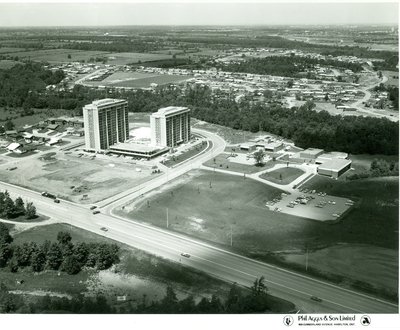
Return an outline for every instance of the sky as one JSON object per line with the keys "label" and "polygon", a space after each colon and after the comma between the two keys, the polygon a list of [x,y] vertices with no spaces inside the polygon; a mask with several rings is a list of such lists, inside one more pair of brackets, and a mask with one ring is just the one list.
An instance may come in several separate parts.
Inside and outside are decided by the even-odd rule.
{"label": "sky", "polygon": [[228,2],[224,0],[220,1],[187,2],[176,3],[159,0],[158,3],[123,2],[86,1],[86,3],[75,2],[63,3],[56,1],[45,3],[26,2],[22,3],[6,3],[0,0],[0,27],[30,26],[106,26],[129,25],[301,25],[382,24],[398,24],[398,18],[399,10],[397,2],[364,2],[348,3],[341,1],[333,3],[309,2],[301,2],[297,1],[293,3],[281,2],[277,3],[267,2],[251,2],[241,3],[237,1]]}

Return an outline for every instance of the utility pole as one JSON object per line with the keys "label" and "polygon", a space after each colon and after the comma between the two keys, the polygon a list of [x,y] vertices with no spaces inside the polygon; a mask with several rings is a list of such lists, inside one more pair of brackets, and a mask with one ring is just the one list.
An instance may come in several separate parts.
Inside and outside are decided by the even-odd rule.
{"label": "utility pole", "polygon": [[308,247],[306,250],[306,263],[305,268],[307,272],[308,269]]}
{"label": "utility pole", "polygon": [[169,226],[169,212],[167,211],[169,211],[167,207],[166,210],[166,215],[167,225],[167,229]]}
{"label": "utility pole", "polygon": [[230,226],[230,244],[231,248],[233,244],[233,236],[232,227],[232,223]]}

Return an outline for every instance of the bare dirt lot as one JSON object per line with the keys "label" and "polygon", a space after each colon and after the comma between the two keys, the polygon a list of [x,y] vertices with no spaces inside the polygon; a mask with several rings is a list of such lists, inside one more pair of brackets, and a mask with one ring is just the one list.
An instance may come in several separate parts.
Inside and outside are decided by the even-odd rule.
{"label": "bare dirt lot", "polygon": [[[0,180],[11,183],[23,186],[39,191],[47,191],[56,195],[61,198],[82,203],[91,203],[96,202],[133,187],[150,179],[156,174],[151,175],[151,168],[147,166],[136,164],[132,161],[122,161],[119,159],[91,159],[87,157],[77,157],[77,153],[66,154],[56,149],[56,153],[50,157],[41,157],[47,153],[37,153],[24,159],[14,162],[17,169],[10,171],[6,171],[7,165],[0,166]],[[87,195],[86,199],[82,200],[83,195]]]}

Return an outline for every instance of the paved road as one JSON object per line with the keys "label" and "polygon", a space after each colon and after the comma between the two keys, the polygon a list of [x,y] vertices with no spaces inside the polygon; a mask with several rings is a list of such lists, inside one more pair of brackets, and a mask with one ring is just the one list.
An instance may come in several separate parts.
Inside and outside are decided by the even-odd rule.
{"label": "paved road", "polygon": [[[54,203],[51,199],[42,197],[39,193],[0,182],[0,189],[7,189],[13,197],[21,196],[26,200],[34,202],[40,213],[83,229],[106,236],[115,240],[188,266],[196,268],[227,281],[236,282],[242,285],[250,286],[256,277],[264,275],[271,293],[295,303],[298,308],[305,312],[332,313],[397,313],[398,309],[397,305],[362,294],[351,291],[320,281],[316,280],[263,263],[243,257],[193,239],[157,228],[106,214],[93,215],[87,206],[64,201],[59,204]],[[313,294],[324,300],[320,303],[309,300]],[[180,256],[182,252],[188,253],[192,256],[188,258]],[[110,230],[105,233],[100,230],[104,226]]]}

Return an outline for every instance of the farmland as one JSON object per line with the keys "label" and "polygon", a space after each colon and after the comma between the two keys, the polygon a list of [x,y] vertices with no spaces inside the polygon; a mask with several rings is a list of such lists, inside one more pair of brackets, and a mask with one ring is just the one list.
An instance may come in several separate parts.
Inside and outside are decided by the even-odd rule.
{"label": "farmland", "polygon": [[[20,52],[14,52],[8,53],[5,55],[13,56],[17,56],[21,59],[29,59],[35,61],[42,61],[52,63],[57,63],[85,61],[89,60],[92,57],[99,57],[104,56],[108,52],[94,51],[84,51],[68,49],[46,49],[44,50],[36,50]],[[71,55],[71,58],[68,58],[68,55]]]}

